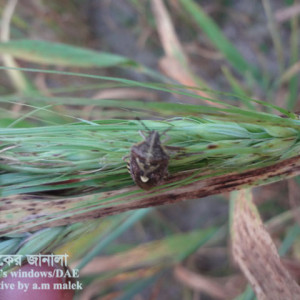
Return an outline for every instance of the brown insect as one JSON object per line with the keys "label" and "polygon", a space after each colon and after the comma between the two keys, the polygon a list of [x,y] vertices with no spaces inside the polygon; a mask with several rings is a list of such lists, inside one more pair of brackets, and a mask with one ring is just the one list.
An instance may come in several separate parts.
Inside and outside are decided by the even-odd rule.
{"label": "brown insect", "polygon": [[149,132],[148,136],[145,136],[140,130],[140,133],[145,140],[141,142],[132,146],[130,156],[130,160],[127,166],[132,178],[137,185],[144,190],[148,190],[160,184],[164,179],[168,173],[168,169],[169,157],[161,143],[160,138],[165,132],[160,135],[156,130],[150,130],[143,124]]}

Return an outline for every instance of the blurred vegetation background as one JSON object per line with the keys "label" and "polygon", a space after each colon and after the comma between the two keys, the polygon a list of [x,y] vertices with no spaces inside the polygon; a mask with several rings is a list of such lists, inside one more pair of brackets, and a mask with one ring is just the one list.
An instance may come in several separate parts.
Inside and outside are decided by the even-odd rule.
{"label": "blurred vegetation background", "polygon": [[[205,299],[255,299],[254,294],[231,256],[230,226],[235,195],[227,193],[158,207],[126,212],[94,220],[60,223],[60,209],[66,219],[81,205],[86,210],[102,201],[116,203],[139,196],[121,158],[127,155],[132,144],[142,140],[137,131],[143,128],[135,118],[150,119],[147,124],[153,129],[163,130],[171,126],[168,145],[187,148],[185,154],[201,153],[206,159],[186,155],[171,163],[171,174],[196,168],[202,171],[222,169],[223,173],[258,166],[299,155],[299,122],[296,113],[299,109],[299,1],[236,1],[230,0],[208,1],[185,0],[61,1],[8,1],[0,0],[1,21],[0,134],[0,191],[4,206],[0,220],[5,222],[0,240],[0,254],[49,252],[68,253],[73,267],[79,267],[85,290],[77,292],[76,299]],[[294,266],[294,275],[299,280],[300,235],[299,218],[299,181],[297,177],[252,189],[253,198],[281,255],[285,255],[285,267]],[[23,214],[35,200],[41,204],[37,211],[41,216],[39,230],[31,230],[30,218],[24,221]],[[51,207],[51,201],[75,196],[76,204],[68,206],[61,202]],[[45,209],[58,226],[48,228]],[[208,145],[218,145],[220,152],[206,152]],[[118,190],[127,187],[124,198],[118,198]],[[24,223],[16,225],[13,220],[22,218]],[[100,200],[92,197],[107,192]],[[109,191],[117,192],[109,199]]]}

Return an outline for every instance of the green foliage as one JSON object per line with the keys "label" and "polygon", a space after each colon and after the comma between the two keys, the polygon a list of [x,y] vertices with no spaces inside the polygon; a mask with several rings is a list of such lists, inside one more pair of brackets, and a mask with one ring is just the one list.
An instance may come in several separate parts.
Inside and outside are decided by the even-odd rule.
{"label": "green foliage", "polygon": [[[194,0],[180,0],[183,11],[203,32],[213,45],[224,57],[223,72],[234,94],[176,84],[158,73],[127,57],[65,44],[38,40],[23,39],[0,43],[0,54],[8,54],[21,61],[26,67],[15,69],[30,78],[39,73],[56,78],[69,80],[70,84],[48,89],[49,95],[40,90],[31,88],[24,94],[14,94],[9,87],[1,88],[0,106],[0,194],[2,198],[11,197],[18,207],[1,214],[0,221],[4,222],[3,228],[12,231],[0,237],[0,254],[25,254],[58,251],[69,251],[72,260],[82,259],[79,266],[83,266],[105,251],[125,233],[133,228],[150,210],[142,210],[94,220],[47,228],[36,232],[30,232],[35,223],[30,219],[26,219],[22,205],[38,196],[42,207],[45,203],[45,214],[37,217],[36,224],[46,224],[49,219],[58,221],[69,216],[111,205],[121,205],[128,201],[143,200],[144,194],[139,190],[128,191],[134,184],[127,171],[124,159],[130,152],[132,145],[143,140],[139,133],[145,127],[135,117],[141,117],[151,130],[167,131],[168,140],[164,144],[170,151],[170,176],[193,170],[192,176],[162,186],[163,190],[172,190],[203,179],[268,166],[300,154],[300,122],[297,115],[285,109],[292,110],[297,104],[299,75],[286,72],[280,79],[274,76],[272,85],[268,84],[271,74],[249,63],[233,43],[228,39],[214,20]],[[217,236],[218,226],[205,229],[196,229],[184,234],[174,233],[145,245],[129,245],[130,250],[144,246],[146,257],[137,257],[137,266],[160,267],[153,273],[125,286],[120,299],[129,299],[149,285],[153,284],[166,269],[183,260]],[[158,101],[107,98],[98,100],[82,94],[87,92],[122,88],[145,90],[155,94]],[[99,73],[99,68],[121,68],[148,76],[141,81]],[[298,23],[295,19],[290,22],[291,31],[290,68],[298,61]],[[280,251],[286,253],[299,235],[299,227],[292,226],[286,232]],[[287,94],[281,107],[275,105],[273,99],[284,83],[288,83]],[[68,202],[65,207],[51,207],[50,203],[58,197],[65,199],[78,197],[78,201]],[[24,30],[31,28],[17,15],[12,22]],[[106,280],[125,271],[121,268],[100,275]],[[253,299],[253,292],[249,287],[238,299]],[[266,102],[254,98],[252,92],[257,88]],[[85,118],[82,113],[87,106],[91,106],[91,118]],[[175,95],[179,101],[164,101],[164,95]],[[14,226],[10,220],[20,220],[21,234]],[[118,195],[101,197],[105,192],[121,191]],[[1,66],[1,72],[14,69]],[[206,93],[207,97],[196,95],[199,91]],[[211,106],[204,104],[203,100],[210,101]],[[27,198],[18,200],[24,193]],[[78,68],[87,70],[78,73]],[[29,67],[33,62],[37,67]],[[160,194],[154,189],[153,194]]]}
{"label": "green foliage", "polygon": [[213,44],[217,47],[216,48],[222,52],[230,64],[239,72],[244,75],[246,71],[250,73],[255,77],[259,77],[259,73],[257,69],[246,61],[241,54],[236,48],[225,36],[216,24],[203,10],[203,9],[192,0],[180,0],[184,8],[187,12],[195,21],[205,33]]}
{"label": "green foliage", "polygon": [[38,40],[14,40],[0,44],[0,53],[9,54],[17,58],[41,64],[61,66],[77,66],[89,68],[90,67],[110,67],[114,66],[135,64],[135,62],[124,57],[103,52],[98,52],[87,49],[77,47],[59,43],[56,43]]}

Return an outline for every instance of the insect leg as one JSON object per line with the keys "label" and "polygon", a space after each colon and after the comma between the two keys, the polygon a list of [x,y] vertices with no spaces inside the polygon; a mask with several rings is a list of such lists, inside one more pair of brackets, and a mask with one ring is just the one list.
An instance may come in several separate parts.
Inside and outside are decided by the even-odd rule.
{"label": "insect leg", "polygon": [[144,140],[146,140],[146,136],[144,134],[141,130],[139,130],[139,134],[143,137]]}
{"label": "insect leg", "polygon": [[125,162],[129,163],[128,157],[129,159],[130,155],[124,155],[126,156],[122,157],[122,160]]}

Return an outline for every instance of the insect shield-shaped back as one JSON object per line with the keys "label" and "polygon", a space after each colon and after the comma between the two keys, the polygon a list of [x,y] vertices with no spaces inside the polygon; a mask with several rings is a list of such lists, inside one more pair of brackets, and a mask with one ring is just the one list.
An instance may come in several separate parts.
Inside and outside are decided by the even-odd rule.
{"label": "insect shield-shaped back", "polygon": [[160,136],[157,131],[150,131],[149,135],[141,142],[132,146],[130,156],[129,169],[131,176],[137,185],[143,189],[148,190],[160,184],[163,180],[167,173],[169,157],[161,145]]}

